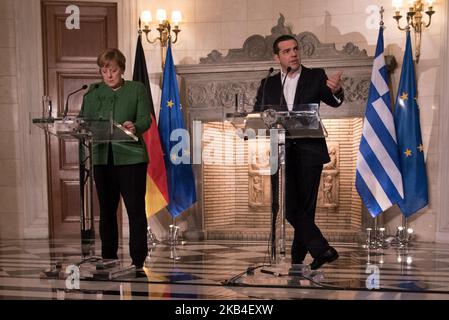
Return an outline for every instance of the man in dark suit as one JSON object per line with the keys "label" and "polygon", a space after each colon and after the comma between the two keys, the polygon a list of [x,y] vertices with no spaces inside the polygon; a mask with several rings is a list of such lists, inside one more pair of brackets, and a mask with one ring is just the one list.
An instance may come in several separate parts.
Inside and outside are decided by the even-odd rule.
{"label": "man in dark suit", "polygon": [[[331,262],[339,258],[336,250],[330,246],[315,223],[315,211],[321,174],[324,164],[330,161],[326,143],[324,138],[296,138],[286,140],[286,191],[286,218],[294,229],[294,237],[291,250],[292,264],[302,264],[308,252],[314,258],[310,266],[312,270],[320,268],[323,264]],[[342,104],[344,96],[341,84],[341,72],[328,78],[323,69],[310,69],[301,65],[297,39],[290,35],[283,35],[276,39],[273,45],[274,58],[280,64],[281,72],[262,80],[257,95],[254,111],[260,112],[270,108],[279,111],[295,110],[295,106],[299,104],[323,102],[332,107],[337,107]],[[273,196],[273,207],[278,206],[276,197]],[[276,193],[276,182],[273,186],[274,193]]]}

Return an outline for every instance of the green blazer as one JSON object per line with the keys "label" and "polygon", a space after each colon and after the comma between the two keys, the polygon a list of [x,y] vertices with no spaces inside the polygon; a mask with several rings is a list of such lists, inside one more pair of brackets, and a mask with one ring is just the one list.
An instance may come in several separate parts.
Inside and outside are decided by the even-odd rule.
{"label": "green blazer", "polygon": [[[112,142],[113,161],[115,165],[125,165],[149,162],[145,143],[141,135],[150,127],[151,123],[149,100],[146,88],[142,83],[133,81],[124,81],[122,87],[115,91],[113,90],[103,82],[91,85],[88,92],[84,95],[80,116],[89,119],[109,119],[111,112],[114,120],[122,125],[126,121],[133,121],[139,141],[135,142]],[[102,165],[107,164],[108,154],[108,143],[94,143],[93,148],[93,165]]]}

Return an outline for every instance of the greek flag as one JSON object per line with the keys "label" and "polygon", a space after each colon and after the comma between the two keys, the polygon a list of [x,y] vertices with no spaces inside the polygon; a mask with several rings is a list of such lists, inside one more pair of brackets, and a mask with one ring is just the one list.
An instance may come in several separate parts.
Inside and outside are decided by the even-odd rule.
{"label": "greek flag", "polygon": [[387,73],[384,56],[383,30],[381,26],[379,32],[370,85],[368,102],[366,108],[362,134],[357,161],[356,177],[355,186],[361,198],[371,215],[375,217],[403,199],[403,187],[397,142],[389,89],[387,82]]}

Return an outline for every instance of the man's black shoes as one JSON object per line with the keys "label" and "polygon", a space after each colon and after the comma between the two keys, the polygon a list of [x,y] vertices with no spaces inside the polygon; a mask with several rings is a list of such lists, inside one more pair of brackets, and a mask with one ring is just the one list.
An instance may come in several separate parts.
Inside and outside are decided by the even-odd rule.
{"label": "man's black shoes", "polygon": [[326,263],[329,263],[334,261],[339,257],[338,253],[334,248],[330,246],[328,249],[314,259],[310,265],[311,270],[316,270]]}

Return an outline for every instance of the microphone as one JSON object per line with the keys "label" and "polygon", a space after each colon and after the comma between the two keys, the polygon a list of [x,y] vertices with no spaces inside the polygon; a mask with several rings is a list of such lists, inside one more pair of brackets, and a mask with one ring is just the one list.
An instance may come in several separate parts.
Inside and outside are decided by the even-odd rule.
{"label": "microphone", "polygon": [[84,96],[86,96],[95,90],[98,89],[100,85],[97,83],[91,88],[89,89],[91,90],[87,90],[89,91],[85,93]]}
{"label": "microphone", "polygon": [[274,70],[274,69],[275,68],[271,67],[265,79],[262,90],[262,95],[261,106],[260,110],[263,111],[265,105],[264,101],[265,93],[265,89],[267,81],[270,76]]}
{"label": "microphone", "polygon": [[63,114],[63,118],[66,118],[68,111],[68,105],[69,97],[74,94],[82,90],[84,90],[88,87],[87,85],[83,85],[82,87],[70,93],[69,94],[66,99],[65,107],[64,110]]}
{"label": "microphone", "polygon": [[281,90],[281,96],[280,98],[279,109],[282,105],[282,103],[284,99],[284,93],[283,89],[285,84],[285,82],[289,73],[290,73],[292,69],[289,65],[289,67],[287,67],[286,73],[282,83]]}
{"label": "microphone", "polygon": [[[90,87],[88,91],[83,95],[83,99],[92,92],[99,88],[100,85],[97,82],[96,84],[92,86],[94,87]],[[81,111],[78,115],[78,119],[79,117],[83,117],[82,115],[84,103],[84,102],[83,100],[83,104],[81,108]]]}

